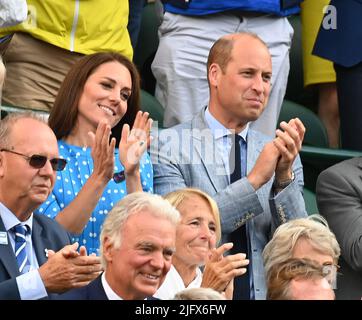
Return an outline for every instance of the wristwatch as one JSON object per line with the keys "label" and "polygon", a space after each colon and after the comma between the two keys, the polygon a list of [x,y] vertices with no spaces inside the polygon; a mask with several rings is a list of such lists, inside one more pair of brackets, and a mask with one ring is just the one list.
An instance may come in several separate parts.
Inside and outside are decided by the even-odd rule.
{"label": "wristwatch", "polygon": [[280,181],[274,180],[274,188],[277,189],[283,189],[289,185],[290,183],[294,181],[295,177],[294,171],[292,171],[291,174],[291,178],[286,180]]}

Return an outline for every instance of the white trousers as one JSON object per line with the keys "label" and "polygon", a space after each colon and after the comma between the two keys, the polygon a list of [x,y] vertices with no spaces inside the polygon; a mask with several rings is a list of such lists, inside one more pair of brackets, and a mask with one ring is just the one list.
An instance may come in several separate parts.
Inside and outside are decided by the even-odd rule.
{"label": "white trousers", "polygon": [[260,118],[250,125],[255,129],[271,136],[275,136],[275,131],[280,110],[285,93],[289,69],[289,51],[293,34],[293,29],[286,18],[268,15],[239,17],[230,13],[217,14],[205,16],[185,16],[166,12],[162,23],[159,29],[160,43],[154,60],[152,64],[152,71],[157,81],[155,94],[157,98],[165,108],[164,121],[164,126],[168,127],[189,120],[208,104],[209,94],[206,65],[209,51],[214,42],[223,35],[243,31],[254,32],[268,45],[272,58],[272,89],[268,104]]}

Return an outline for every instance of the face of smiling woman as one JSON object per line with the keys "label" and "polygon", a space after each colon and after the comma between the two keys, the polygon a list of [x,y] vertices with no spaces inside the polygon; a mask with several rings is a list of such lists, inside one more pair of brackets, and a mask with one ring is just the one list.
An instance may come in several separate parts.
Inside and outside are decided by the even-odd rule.
{"label": "face of smiling woman", "polygon": [[173,263],[177,270],[180,265],[186,267],[196,267],[205,263],[211,249],[215,247],[216,243],[216,223],[209,204],[206,200],[197,195],[192,195],[184,199],[177,209],[178,209],[181,215],[181,221],[177,227],[176,238],[176,251],[173,258]]}
{"label": "face of smiling woman", "polygon": [[112,128],[118,123],[127,111],[127,101],[131,93],[132,84],[131,75],[127,68],[117,61],[112,61],[100,65],[89,77],[86,82],[79,102],[77,124],[82,131],[90,131],[95,132],[98,124],[101,120],[105,120]]}

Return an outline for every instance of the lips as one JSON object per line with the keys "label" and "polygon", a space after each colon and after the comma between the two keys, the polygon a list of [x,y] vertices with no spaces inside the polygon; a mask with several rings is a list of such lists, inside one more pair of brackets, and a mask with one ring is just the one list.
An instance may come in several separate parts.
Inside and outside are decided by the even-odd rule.
{"label": "lips", "polygon": [[99,104],[98,103],[98,107],[101,109],[107,114],[111,116],[115,116],[116,115],[115,111],[111,108],[105,105]]}

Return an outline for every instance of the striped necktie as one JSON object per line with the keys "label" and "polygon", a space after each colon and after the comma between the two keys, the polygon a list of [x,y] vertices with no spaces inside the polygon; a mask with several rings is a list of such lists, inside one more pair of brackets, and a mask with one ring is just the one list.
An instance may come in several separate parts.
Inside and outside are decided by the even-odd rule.
{"label": "striped necktie", "polygon": [[26,252],[26,236],[29,231],[28,226],[20,224],[16,225],[12,229],[15,234],[15,254],[19,269],[19,271],[21,274],[26,272],[29,271],[29,264],[30,266]]}

